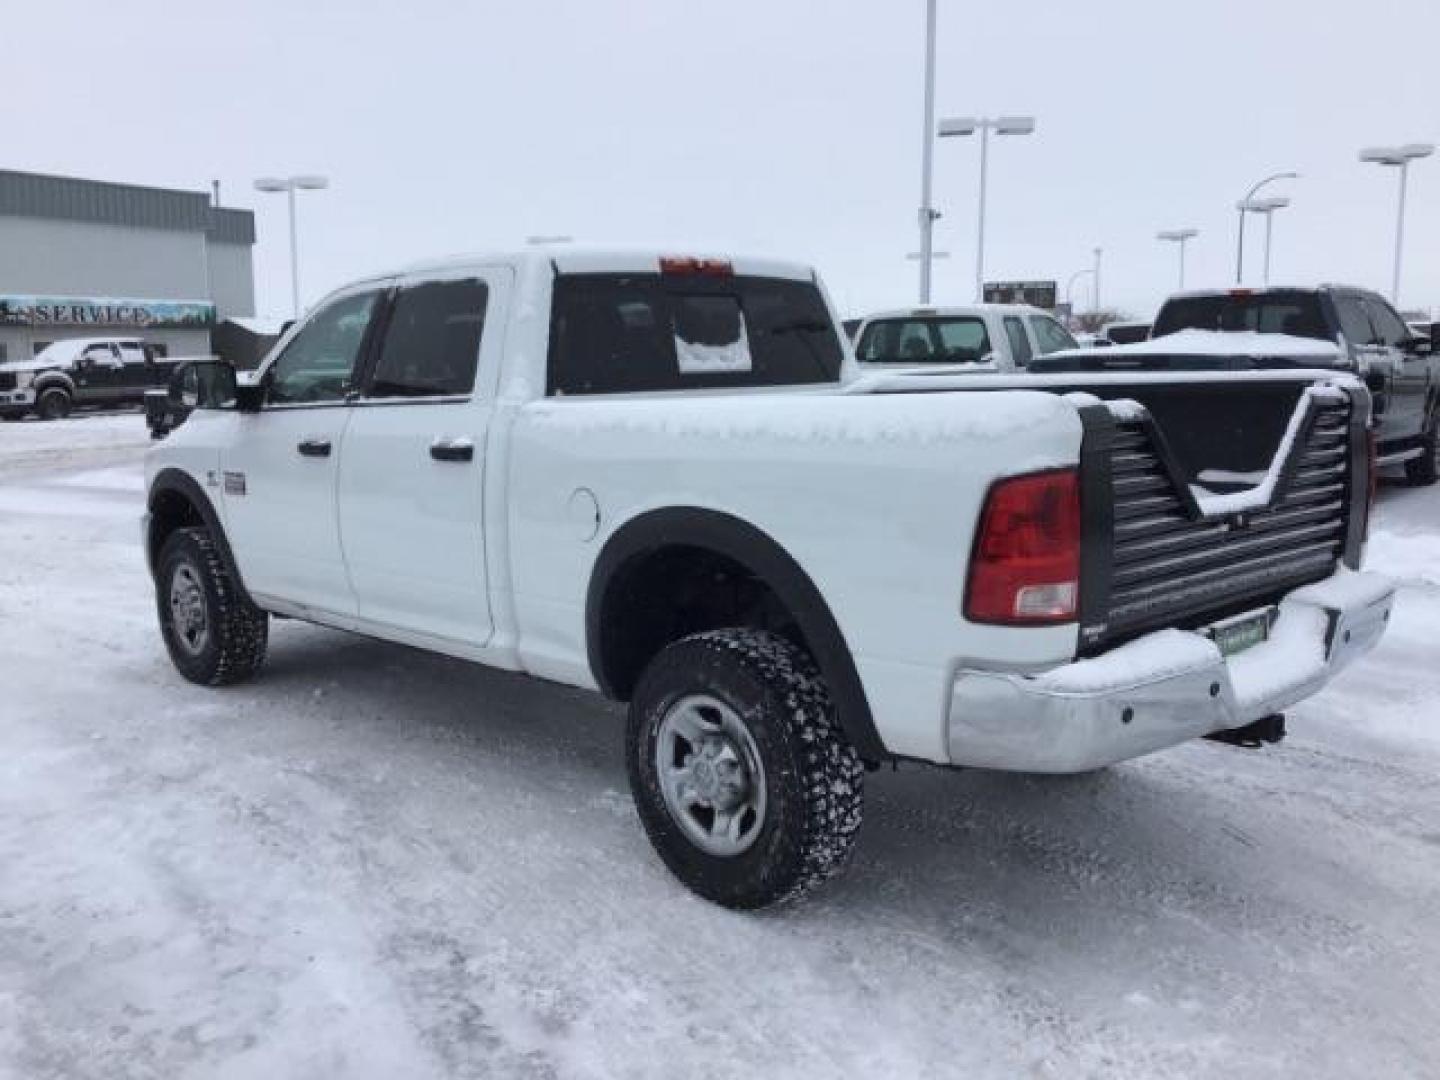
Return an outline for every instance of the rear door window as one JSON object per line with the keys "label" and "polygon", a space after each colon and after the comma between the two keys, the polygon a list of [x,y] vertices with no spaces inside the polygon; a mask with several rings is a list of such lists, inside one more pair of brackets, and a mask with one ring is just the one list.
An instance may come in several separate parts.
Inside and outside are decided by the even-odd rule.
{"label": "rear door window", "polygon": [[809,384],[838,381],[843,353],[836,330],[818,289],[812,284],[791,280],[741,276],[709,279],[647,275],[577,274],[556,278],[547,383],[551,396],[667,390]]}
{"label": "rear door window", "polygon": [[384,340],[365,394],[372,398],[452,396],[469,395],[473,389],[488,296],[485,283],[474,279],[424,283],[402,289],[396,296],[384,332]]}
{"label": "rear door window", "polygon": [[1378,337],[1358,296],[1347,294],[1338,294],[1333,298],[1341,331],[1349,344],[1364,346],[1378,343]]}
{"label": "rear door window", "polygon": [[1030,323],[1036,338],[1038,351],[1042,355],[1064,350],[1077,348],[1078,344],[1070,334],[1053,319],[1043,316],[1030,316]]}
{"label": "rear door window", "polygon": [[1386,345],[1397,348],[1403,348],[1412,335],[1404,322],[1383,299],[1375,296],[1365,296],[1362,300],[1380,341]]}
{"label": "rear door window", "polygon": [[1014,363],[1017,367],[1027,366],[1033,355],[1029,340],[1022,322],[1017,316],[1007,316],[1004,320],[1004,327]]}

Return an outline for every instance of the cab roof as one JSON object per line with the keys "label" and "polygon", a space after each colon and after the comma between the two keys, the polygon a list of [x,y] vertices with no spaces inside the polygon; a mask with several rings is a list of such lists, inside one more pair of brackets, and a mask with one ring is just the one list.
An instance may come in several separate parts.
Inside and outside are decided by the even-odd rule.
{"label": "cab roof", "polygon": [[380,278],[428,273],[445,273],[500,263],[518,267],[549,266],[560,274],[606,273],[660,273],[662,260],[676,260],[711,266],[728,265],[736,275],[770,277],[811,282],[816,280],[815,270],[807,264],[761,256],[718,252],[681,246],[615,248],[564,243],[547,243],[505,251],[462,253],[418,261],[391,274],[375,275]]}

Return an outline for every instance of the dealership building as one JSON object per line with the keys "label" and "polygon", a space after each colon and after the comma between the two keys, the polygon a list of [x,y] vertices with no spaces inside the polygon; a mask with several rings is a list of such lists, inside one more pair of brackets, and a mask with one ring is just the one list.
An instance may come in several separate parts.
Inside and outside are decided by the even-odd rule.
{"label": "dealership building", "polygon": [[213,329],[226,320],[254,316],[252,250],[255,240],[254,215],[250,211],[215,207],[208,193],[144,187],[82,179],[0,170],[0,362],[28,359],[50,342],[69,337],[111,336],[139,338],[158,353],[175,356],[211,353]]}

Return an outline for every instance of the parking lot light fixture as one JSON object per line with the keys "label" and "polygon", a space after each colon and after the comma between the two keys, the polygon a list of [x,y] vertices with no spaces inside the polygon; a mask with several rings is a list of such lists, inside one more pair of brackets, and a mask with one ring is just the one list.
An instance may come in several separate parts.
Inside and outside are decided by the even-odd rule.
{"label": "parking lot light fixture", "polygon": [[292,313],[294,318],[298,319],[300,312],[295,191],[300,190],[319,190],[329,186],[328,178],[314,174],[302,174],[283,178],[263,177],[254,181],[255,190],[265,193],[286,193],[288,201],[290,254],[292,285]]}
{"label": "parking lot light fixture", "polygon": [[1299,179],[1301,174],[1293,171],[1277,172],[1266,177],[1252,186],[1242,199],[1237,202],[1237,209],[1239,216],[1239,224],[1237,242],[1237,258],[1236,285],[1243,284],[1244,250],[1244,238],[1246,218],[1245,205],[1251,202],[1262,188],[1275,181],[1285,179]]}
{"label": "parking lot light fixture", "polygon": [[1397,218],[1393,265],[1391,300],[1398,307],[1400,300],[1400,284],[1403,248],[1403,239],[1409,162],[1430,156],[1434,151],[1434,145],[1426,143],[1411,143],[1393,147],[1373,147],[1359,151],[1359,161],[1397,168],[1399,173]]}
{"label": "parking lot light fixture", "polygon": [[980,302],[983,298],[986,206],[988,160],[988,138],[991,131],[999,135],[1026,135],[1034,133],[1036,122],[1033,116],[1003,116],[994,118],[963,117],[941,120],[936,132],[939,138],[969,136],[979,130],[981,141],[975,285],[975,301]]}
{"label": "parking lot light fixture", "polygon": [[1164,230],[1157,233],[1156,238],[1161,241],[1176,243],[1178,247],[1179,261],[1178,289],[1183,290],[1185,282],[1185,268],[1186,246],[1189,241],[1198,235],[1198,229],[1192,228],[1184,228],[1175,230]]}
{"label": "parking lot light fixture", "polygon": [[1263,271],[1263,282],[1268,286],[1270,278],[1270,267],[1274,212],[1290,205],[1290,199],[1286,197],[1267,197],[1265,198],[1253,198],[1236,206],[1242,213],[1246,212],[1260,214],[1265,217],[1266,225]]}

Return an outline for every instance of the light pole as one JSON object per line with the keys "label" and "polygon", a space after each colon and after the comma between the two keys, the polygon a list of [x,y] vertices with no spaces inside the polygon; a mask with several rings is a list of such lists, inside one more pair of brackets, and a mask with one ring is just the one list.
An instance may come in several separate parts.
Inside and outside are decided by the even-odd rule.
{"label": "light pole", "polygon": [[919,249],[919,303],[929,305],[931,297],[931,271],[934,221],[939,217],[932,204],[936,22],[936,0],[927,0],[927,12],[924,78],[924,103],[921,205],[919,211],[920,242]]}
{"label": "light pole", "polygon": [[1098,315],[1101,309],[1101,266],[1103,249],[1097,246],[1093,250],[1094,257],[1093,302],[1093,311]]}
{"label": "light pole", "polygon": [[1293,170],[1270,175],[1253,185],[1242,199],[1237,204],[1239,216],[1239,224],[1237,246],[1237,261],[1236,284],[1243,284],[1245,215],[1245,205],[1251,202],[1260,189],[1272,182],[1281,179],[1298,179],[1301,175]]}
{"label": "light pole", "polygon": [[292,301],[293,317],[298,319],[300,314],[300,292],[298,274],[298,260],[295,194],[297,190],[319,190],[327,187],[329,182],[326,177],[317,175],[298,175],[285,178],[264,177],[254,181],[255,190],[267,193],[286,192],[288,199],[290,255],[292,283]]}
{"label": "light pole", "polygon": [[981,143],[976,262],[975,298],[978,303],[983,297],[986,202],[988,162],[988,137],[992,130],[998,135],[1024,135],[1034,133],[1035,119],[1029,116],[1006,116],[993,118],[955,118],[942,120],[938,129],[938,137],[960,137],[972,135],[978,130],[981,135]]}
{"label": "light pole", "polygon": [[1268,286],[1270,278],[1270,268],[1271,246],[1273,231],[1273,218],[1275,211],[1290,206],[1290,199],[1286,197],[1270,197],[1266,198],[1253,198],[1236,206],[1243,214],[1249,212],[1263,215],[1266,221],[1265,248],[1263,271],[1263,282]]}
{"label": "light pole", "polygon": [[1408,166],[1411,161],[1426,157],[1433,153],[1434,145],[1425,143],[1415,143],[1394,147],[1379,147],[1363,149],[1359,154],[1359,160],[1399,168],[1399,194],[1391,298],[1393,303],[1398,307],[1402,259]]}
{"label": "light pole", "polygon": [[1198,230],[1194,228],[1182,228],[1184,229],[1159,231],[1155,237],[1161,241],[1177,243],[1179,255],[1179,270],[1178,289],[1183,290],[1185,282],[1185,255],[1187,242],[1198,235]]}
{"label": "light pole", "polygon": [[1096,271],[1092,267],[1079,270],[1072,274],[1067,283],[1066,290],[1066,304],[1070,308],[1072,321],[1075,316],[1075,312],[1073,300],[1073,289],[1076,281],[1080,278],[1086,275],[1092,274]]}

